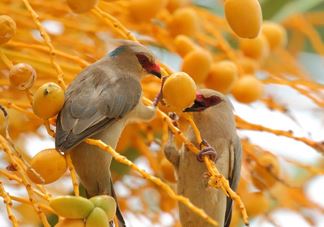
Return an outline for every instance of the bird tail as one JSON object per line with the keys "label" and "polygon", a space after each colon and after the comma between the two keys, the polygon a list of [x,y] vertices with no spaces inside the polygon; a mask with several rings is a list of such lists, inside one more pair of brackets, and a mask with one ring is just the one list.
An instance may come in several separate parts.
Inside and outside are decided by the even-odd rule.
{"label": "bird tail", "polygon": [[[126,225],[120,209],[117,201],[117,197],[114,190],[111,178],[110,179],[111,191],[111,195],[115,200],[117,204],[116,215],[119,223],[118,224],[119,227],[126,227]],[[112,227],[112,225],[110,226]]]}
{"label": "bird tail", "polygon": [[224,227],[229,227],[231,222],[232,214],[232,202],[231,198],[227,198],[227,204],[225,218]]}

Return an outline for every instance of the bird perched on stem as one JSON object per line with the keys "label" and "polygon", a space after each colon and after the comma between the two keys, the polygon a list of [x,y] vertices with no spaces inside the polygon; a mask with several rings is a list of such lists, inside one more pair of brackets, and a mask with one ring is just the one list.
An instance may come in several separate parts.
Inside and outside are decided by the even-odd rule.
{"label": "bird perched on stem", "polygon": [[[241,147],[239,138],[236,132],[235,122],[231,103],[225,96],[218,92],[208,89],[200,89],[197,94],[193,105],[185,110],[185,112],[192,112],[193,119],[200,132],[203,139],[202,144],[198,144],[193,130],[189,128],[186,134],[187,138],[193,143],[202,147],[201,152],[197,155],[191,152],[185,146],[178,150],[170,139],[164,151],[167,158],[175,167],[177,174],[177,189],[178,193],[190,199],[192,203],[201,208],[218,222],[220,226],[228,227],[230,225],[232,209],[232,200],[225,195],[221,190],[208,187],[208,179],[206,179],[207,168],[202,162],[203,156],[207,155],[214,161],[219,172],[228,179],[232,190],[236,190],[240,176],[241,162]],[[185,206],[179,204],[180,221],[183,227],[194,227],[201,226],[208,227],[212,226],[200,217],[194,214]]]}
{"label": "bird perched on stem", "polygon": [[[153,54],[145,47],[137,43],[129,41],[124,41],[123,45],[117,48],[101,59],[84,69],[75,79],[66,90],[65,97],[65,103],[57,118],[55,143],[57,150],[63,153],[71,152],[71,158],[82,184],[85,188],[88,197],[105,194],[110,195],[116,198],[111,179],[110,168],[112,157],[107,153],[94,146],[89,145],[82,141],[87,138],[100,139],[115,149],[122,131],[128,122],[138,120],[151,120],[155,115],[155,108],[143,104],[141,100],[142,92],[140,81],[144,74],[152,74],[160,78],[161,74],[160,68],[156,63]],[[118,207],[116,214],[119,221],[119,226],[125,226],[124,220]]]}

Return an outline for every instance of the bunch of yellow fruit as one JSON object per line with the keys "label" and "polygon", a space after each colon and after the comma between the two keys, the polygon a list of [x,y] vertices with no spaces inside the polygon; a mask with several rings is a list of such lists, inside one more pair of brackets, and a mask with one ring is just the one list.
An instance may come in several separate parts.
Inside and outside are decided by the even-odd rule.
{"label": "bunch of yellow fruit", "polygon": [[101,196],[96,196],[89,199],[77,196],[62,196],[51,199],[50,204],[51,207],[59,216],[64,218],[59,221],[56,225],[56,227],[100,227],[108,227],[110,221],[114,218],[116,211],[116,203],[113,197],[105,195],[99,195]]}
{"label": "bunch of yellow fruit", "polygon": [[269,56],[270,51],[274,51],[279,48],[283,48],[286,44],[287,36],[286,32],[281,25],[269,22],[265,22],[262,26],[262,31],[254,39],[239,39],[240,49],[244,56],[243,56],[235,62],[231,60],[213,60],[210,52],[201,48],[190,38],[184,35],[179,35],[175,38],[174,43],[175,48],[178,54],[183,57],[181,69],[193,78],[197,84],[206,86],[208,88],[214,89],[225,94],[231,93],[239,101],[245,103],[250,103],[260,99],[263,95],[264,87],[262,81],[257,78],[256,77],[257,64]]}
{"label": "bunch of yellow fruit", "polygon": [[[265,85],[275,83],[296,88],[304,97],[309,97],[321,108],[324,104],[319,95],[321,88],[300,69],[298,61],[295,55],[307,39],[321,53],[323,45],[314,28],[321,23],[321,13],[313,15],[299,15],[293,20],[287,19],[280,24],[263,20],[259,0],[227,0],[218,2],[223,3],[225,16],[218,15],[190,0],[134,0],[130,1],[66,0],[66,4],[53,5],[50,1],[24,0],[17,4],[14,0],[6,0],[0,3],[0,12],[9,15],[0,15],[0,81],[1,105],[7,109],[8,119],[0,113],[0,129],[2,137],[7,140],[5,120],[9,120],[9,134],[15,144],[30,138],[21,135],[39,134],[37,129],[44,124],[50,135],[54,135],[56,116],[64,105],[64,84],[69,85],[82,69],[105,55],[108,49],[113,48],[111,39],[138,39],[142,44],[160,47],[171,55],[176,52],[181,58],[180,67],[175,68],[176,72],[172,72],[166,65],[164,72],[169,72],[162,82],[157,78],[146,78],[141,82],[145,97],[153,100],[158,92],[162,91],[162,101],[158,108],[165,112],[176,112],[180,118],[172,123],[185,135],[190,125],[182,111],[194,104],[197,90],[201,88],[210,88],[227,95],[232,95],[237,101],[248,104],[259,100],[270,107],[270,99],[265,94]],[[39,194],[18,200],[28,205],[43,205],[39,208],[48,208],[46,199],[50,199],[50,207],[59,218],[58,227],[82,227],[107,226],[116,213],[116,201],[108,196],[100,196],[89,199],[76,196],[62,196],[49,198],[52,188],[46,184],[61,184],[58,180],[66,174],[67,166],[66,157],[54,149],[44,149],[37,154],[28,162],[20,162],[19,157],[14,159],[26,170],[23,174],[12,171],[5,172],[4,179],[21,179],[21,188],[30,187]],[[242,173],[239,193],[250,217],[270,213],[272,209],[272,194],[283,201],[291,194],[295,195],[296,191],[280,183],[282,172],[277,156],[263,150],[258,154],[252,149],[244,149]],[[152,175],[160,177],[169,184],[177,183],[174,166],[163,156],[162,148],[168,135],[168,127],[172,125],[161,112],[154,120],[148,123],[129,124],[122,134],[116,150],[122,153],[146,158],[152,170]],[[238,125],[240,129],[257,130],[263,129],[274,134],[290,137],[318,149],[318,143],[312,140],[293,136],[279,130],[275,131],[246,122],[246,124]],[[172,213],[177,206],[177,201],[169,196],[166,190],[158,189],[160,210]],[[138,189],[129,188],[130,195],[119,200],[121,210],[133,211],[127,200],[136,195],[144,209],[139,211],[144,213],[147,206],[145,199],[138,196]],[[301,193],[293,200],[276,206],[312,208],[305,195]],[[150,152],[150,145],[161,141],[161,152]],[[184,142],[181,136],[175,136],[175,142],[179,149]],[[14,222],[10,215],[11,203],[7,198],[8,221]],[[304,170],[311,174],[321,172],[312,167],[308,169],[303,166]],[[117,180],[125,173],[112,166],[112,172],[118,172]],[[18,198],[10,190],[7,195],[13,201]],[[143,185],[143,189],[157,189],[148,183]],[[160,213],[156,212],[150,218],[158,221]],[[46,227],[46,217],[37,221],[42,221]],[[57,23],[48,27],[48,21]],[[253,186],[258,192],[249,192]],[[286,29],[290,29],[289,42]],[[53,32],[53,27],[58,28],[59,32]],[[8,158],[5,154],[3,161],[7,162]],[[35,209],[40,215],[43,210]],[[5,193],[1,192],[1,197],[5,198]],[[290,48],[297,50],[293,54]]]}

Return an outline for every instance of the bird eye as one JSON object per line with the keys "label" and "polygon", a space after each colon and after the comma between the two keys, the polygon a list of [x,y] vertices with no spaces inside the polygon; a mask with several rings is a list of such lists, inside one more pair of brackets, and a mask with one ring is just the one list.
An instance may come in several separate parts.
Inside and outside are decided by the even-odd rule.
{"label": "bird eye", "polygon": [[147,56],[146,56],[142,54],[136,54],[137,57],[140,64],[144,67],[150,64],[150,62]]}
{"label": "bird eye", "polygon": [[216,96],[212,96],[206,99],[208,107],[209,106],[213,106],[218,104],[222,102],[223,101],[220,97]]}

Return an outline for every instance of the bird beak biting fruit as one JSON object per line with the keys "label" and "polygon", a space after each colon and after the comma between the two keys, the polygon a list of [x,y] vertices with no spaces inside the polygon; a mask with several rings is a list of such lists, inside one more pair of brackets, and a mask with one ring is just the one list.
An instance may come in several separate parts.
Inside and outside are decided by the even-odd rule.
{"label": "bird beak biting fruit", "polygon": [[190,107],[186,108],[183,112],[199,112],[204,110],[205,108],[206,110],[206,107],[204,103],[202,102],[198,102],[200,101],[195,100],[194,104]]}
{"label": "bird beak biting fruit", "polygon": [[148,71],[148,73],[152,74],[159,78],[161,78],[161,70],[159,65],[158,64],[154,64],[150,66],[147,71]]}

